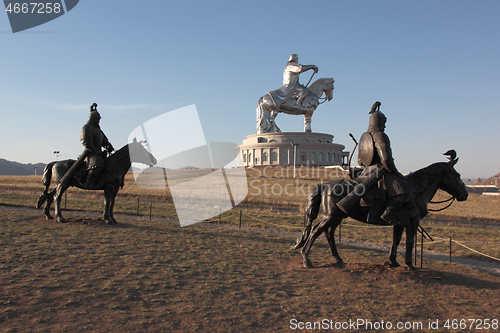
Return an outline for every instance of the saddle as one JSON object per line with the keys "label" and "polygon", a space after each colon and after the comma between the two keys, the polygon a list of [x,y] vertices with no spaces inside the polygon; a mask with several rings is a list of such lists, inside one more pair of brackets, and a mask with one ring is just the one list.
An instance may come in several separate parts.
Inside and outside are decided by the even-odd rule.
{"label": "saddle", "polygon": [[[90,168],[91,170],[94,166],[95,167],[93,163],[89,162],[89,158],[86,158],[84,162],[78,167],[73,176],[80,184],[83,187],[86,182],[89,171]],[[102,168],[101,172],[103,172],[108,169],[108,165],[106,156],[106,152],[103,152],[102,156],[105,164],[104,168]],[[77,161],[75,160],[67,160],[63,163],[65,163],[68,170]]]}
{"label": "saddle", "polygon": [[[354,194],[360,188],[355,186],[362,184],[370,184],[371,183],[361,177],[353,179],[344,179],[329,189],[330,195],[338,198],[337,206],[347,215],[353,209],[367,209],[368,211],[366,222],[379,225],[390,225],[384,221],[380,217],[384,212],[388,205],[389,201],[394,199],[389,198],[387,191],[381,178],[372,180],[371,185],[365,189],[364,193]],[[413,202],[408,198],[404,198],[398,208],[396,212],[397,219],[400,223],[400,225],[405,227],[411,225],[411,211],[414,207]]]}

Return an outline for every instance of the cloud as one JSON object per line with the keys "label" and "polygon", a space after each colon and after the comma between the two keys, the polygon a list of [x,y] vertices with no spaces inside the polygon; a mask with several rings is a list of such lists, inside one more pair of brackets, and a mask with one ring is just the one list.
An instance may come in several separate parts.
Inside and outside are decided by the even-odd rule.
{"label": "cloud", "polygon": [[[141,111],[145,110],[166,109],[164,108],[170,109],[173,105],[165,103],[152,104],[144,103],[114,104],[98,103],[98,110],[106,110],[106,112],[117,113],[126,113],[130,111]],[[49,103],[51,104],[40,103],[49,107],[61,110],[70,111],[76,111],[80,112],[83,110],[89,110],[91,103],[80,104],[64,103]]]}

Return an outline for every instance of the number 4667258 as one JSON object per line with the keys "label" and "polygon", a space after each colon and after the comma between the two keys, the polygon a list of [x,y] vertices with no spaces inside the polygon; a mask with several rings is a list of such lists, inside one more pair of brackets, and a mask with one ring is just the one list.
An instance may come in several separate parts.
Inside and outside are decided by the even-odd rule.
{"label": "number 4667258", "polygon": [[13,3],[15,4],[9,3],[5,10],[9,13],[13,13],[17,14],[21,13],[25,14],[29,13],[40,14],[46,14],[55,13],[57,14],[61,12],[61,3]]}

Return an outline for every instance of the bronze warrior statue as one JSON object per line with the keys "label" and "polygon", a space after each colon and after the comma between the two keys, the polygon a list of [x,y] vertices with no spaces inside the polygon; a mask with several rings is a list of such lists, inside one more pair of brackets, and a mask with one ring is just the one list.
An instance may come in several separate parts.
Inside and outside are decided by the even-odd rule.
{"label": "bronze warrior statue", "polygon": [[99,124],[101,117],[97,109],[97,104],[93,103],[90,108],[90,114],[87,123],[82,127],[80,139],[84,147],[88,150],[87,155],[87,163],[88,175],[84,187],[90,189],[95,189],[98,187],[95,183],[100,173],[105,166],[105,162],[106,152],[102,152],[102,148],[106,148],[107,152],[111,152],[115,149],[113,147],[101,129]]}
{"label": "bronze warrior statue", "polygon": [[[459,161],[454,150],[446,152],[449,157],[449,162],[436,163],[403,177],[395,166],[389,138],[384,132],[387,119],[380,109],[380,102],[376,102],[371,109],[368,130],[360,138],[358,161],[364,168],[361,174],[353,179],[340,179],[314,186],[310,194],[308,203],[305,209],[307,223],[301,235],[291,249],[302,249],[303,265],[307,268],[313,266],[308,256],[314,240],[325,231],[332,255],[339,265],[343,263],[335,244],[334,232],[344,218],[349,217],[361,222],[376,225],[393,225],[393,238],[388,265],[392,267],[399,267],[396,259],[398,247],[404,230],[406,233],[406,247],[405,262],[411,270],[415,270],[413,263],[413,248],[420,220],[428,214],[428,204],[439,188],[447,192],[459,201],[465,201],[468,196],[467,190],[453,166]],[[313,227],[313,222],[318,216],[321,206],[323,210],[323,219]]]}
{"label": "bronze warrior statue", "polygon": [[[51,204],[55,201],[55,212],[58,222],[63,223],[67,222],[61,214],[61,199],[66,190],[72,186],[87,190],[103,190],[105,198],[104,219],[108,224],[117,224],[113,216],[113,209],[117,193],[124,185],[125,176],[134,162],[146,164],[152,166],[157,163],[156,158],[147,151],[142,144],[134,137],[133,142],[126,145],[108,157],[106,153],[114,151],[113,147],[99,126],[101,117],[97,109],[97,104],[93,103],[90,108],[90,113],[88,121],[81,130],[81,141],[85,148],[82,154],[75,160],[53,161],[45,167],[42,178],[42,182],[45,188],[37,201],[36,208],[40,208],[45,202],[44,213],[48,219],[53,219],[50,213]],[[51,183],[57,184],[49,193]],[[106,148],[107,152],[102,152],[102,147]]]}
{"label": "bronze warrior statue", "polygon": [[[362,151],[360,147],[358,158],[362,165],[367,167],[372,165],[376,165],[383,168],[388,171],[382,176],[382,184],[387,192],[387,200],[385,212],[380,216],[383,220],[392,224],[396,223],[396,213],[401,210],[404,203],[412,201],[412,193],[416,192],[413,187],[396,168],[393,157],[389,138],[384,131],[387,119],[384,114],[380,111],[380,107],[381,103],[377,101],[372,107],[368,130],[367,131],[373,140],[367,144],[373,144],[374,148],[372,161],[368,163],[368,159],[362,159],[367,157],[361,155]],[[368,165],[363,165],[367,162]]]}
{"label": "bronze warrior statue", "polygon": [[[407,208],[412,208],[413,193],[416,192],[414,188],[404,177],[398,170],[395,165],[389,138],[384,131],[387,119],[380,109],[381,103],[377,101],[372,106],[368,129],[361,137],[359,146],[358,163],[365,168],[359,178],[362,182],[363,191],[355,191],[342,200],[337,204],[340,209],[346,213],[352,207],[364,196],[365,190],[369,193],[371,191],[375,192],[375,196],[379,205],[375,204],[372,211],[368,217],[371,222],[376,222],[380,218],[386,222],[392,224],[401,224],[409,225],[411,216],[400,216],[409,210],[402,210],[403,207],[406,203]],[[381,212],[380,208],[385,200],[385,211]],[[372,189],[373,185],[378,181],[378,188]]]}

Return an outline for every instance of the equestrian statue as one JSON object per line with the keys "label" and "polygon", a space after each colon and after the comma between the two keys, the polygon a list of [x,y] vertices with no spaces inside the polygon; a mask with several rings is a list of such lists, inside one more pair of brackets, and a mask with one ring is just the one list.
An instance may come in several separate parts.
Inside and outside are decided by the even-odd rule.
{"label": "equestrian statue", "polygon": [[[322,78],[317,80],[308,87],[307,86],[313,77],[318,71],[318,67],[314,65],[301,65],[298,61],[298,54],[292,54],[283,72],[283,86],[279,89],[269,92],[259,99],[256,110],[257,114],[257,133],[269,133],[282,132],[274,121],[279,112],[294,115],[304,115],[304,132],[311,132],[311,118],[318,105],[333,99],[334,82],[334,78]],[[312,69],[314,72],[306,87],[299,83],[299,75]],[[325,94],[324,100],[320,102],[323,94]]]}
{"label": "equestrian statue", "polygon": [[[468,196],[466,188],[454,166],[459,161],[454,150],[447,151],[444,155],[448,156],[448,162],[435,163],[408,175],[404,176],[397,170],[392,155],[389,138],[384,132],[387,119],[380,109],[381,102],[377,102],[372,106],[368,130],[361,136],[358,162],[364,169],[355,179],[342,179],[315,186],[312,190],[305,210],[307,223],[301,235],[291,249],[301,249],[305,269],[313,266],[308,256],[310,249],[317,237],[325,232],[333,256],[339,265],[344,263],[336,248],[334,237],[335,230],[346,216],[358,221],[370,224],[384,226],[393,226],[393,240],[387,265],[398,268],[397,249],[402,237],[403,231],[406,231],[406,246],[405,263],[411,270],[415,270],[412,260],[413,256],[412,252],[420,220],[428,214],[428,204],[439,188],[448,193],[459,201],[465,201]],[[323,209],[323,219],[312,228],[313,221],[317,218],[321,205]]]}
{"label": "equestrian statue", "polygon": [[[124,186],[124,177],[129,170],[133,162],[142,163],[151,167],[158,162],[156,158],[145,149],[142,144],[134,138],[133,142],[112,153],[115,150],[99,126],[101,117],[97,109],[97,103],[92,103],[88,120],[81,130],[81,141],[85,149],[77,160],[54,161],[48,164],[43,171],[42,182],[45,187],[37,202],[36,208],[39,209],[45,202],[44,213],[47,219],[53,219],[50,213],[50,206],[55,200],[55,213],[57,217],[57,222],[63,223],[67,222],[62,215],[60,206],[63,193],[72,186],[87,190],[103,190],[105,198],[104,219],[108,225],[117,223],[113,216],[113,211],[115,200],[118,190]],[[49,192],[50,182],[57,182],[56,188]]]}

